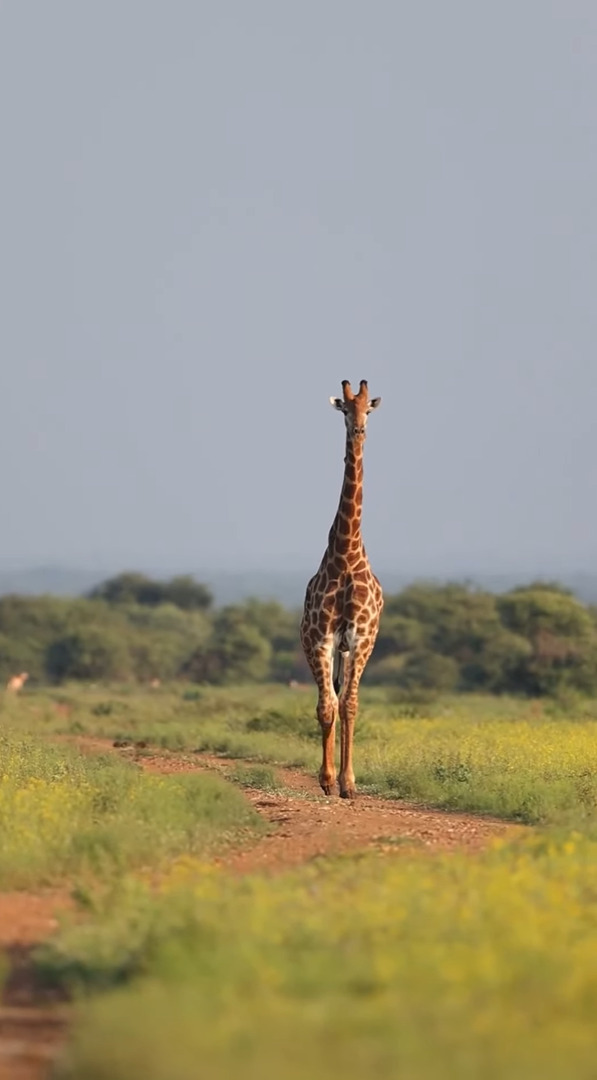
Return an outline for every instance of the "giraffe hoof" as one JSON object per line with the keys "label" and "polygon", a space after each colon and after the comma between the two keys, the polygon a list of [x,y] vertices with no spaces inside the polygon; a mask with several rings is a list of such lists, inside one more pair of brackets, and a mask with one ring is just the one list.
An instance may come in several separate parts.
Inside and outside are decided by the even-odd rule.
{"label": "giraffe hoof", "polygon": [[323,791],[326,796],[331,796],[334,792],[335,782],[325,783],[321,782],[320,785]]}
{"label": "giraffe hoof", "polygon": [[356,790],[353,788],[349,788],[340,791],[340,797],[344,799],[354,800],[356,797]]}

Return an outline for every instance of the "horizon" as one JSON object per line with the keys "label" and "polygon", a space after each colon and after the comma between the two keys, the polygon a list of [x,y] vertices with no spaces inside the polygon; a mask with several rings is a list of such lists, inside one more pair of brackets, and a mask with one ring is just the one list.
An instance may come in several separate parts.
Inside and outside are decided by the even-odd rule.
{"label": "horizon", "polygon": [[[140,572],[150,578],[165,581],[180,574],[188,574],[209,588],[213,596],[216,607],[231,603],[240,603],[251,597],[266,601],[274,599],[289,609],[301,608],[310,571],[299,567],[278,570],[250,568],[189,570],[185,568],[165,568],[125,566],[117,568],[90,569],[53,566],[24,568],[8,571],[0,566],[0,597],[13,594],[27,596],[52,595],[67,597],[83,596],[102,582],[126,572]],[[574,570],[567,572],[482,571],[476,572],[412,573],[386,568],[378,572],[386,596],[391,596],[416,583],[427,583],[439,586],[457,584],[495,593],[504,593],[513,588],[541,581],[559,584],[569,589],[585,604],[597,604],[597,573],[591,570]]]}
{"label": "horizon", "polygon": [[[217,575],[234,575],[253,574],[257,575],[314,574],[319,560],[314,564],[303,557],[303,561],[294,559],[272,564],[271,560],[262,563],[252,562],[236,565],[215,562],[200,566],[174,561],[156,562],[139,559],[94,561],[76,560],[61,562],[57,560],[0,560],[0,575],[16,573],[57,572],[114,575],[129,572],[136,572],[154,576],[160,580],[179,575],[190,575],[199,580],[202,574]],[[597,575],[597,566],[594,562],[543,563],[534,565],[497,563],[472,563],[464,561],[450,564],[414,565],[383,563],[372,568],[375,573],[398,575],[411,578],[433,578],[444,579],[455,575],[461,577],[526,575],[537,579],[559,575]],[[319,558],[323,555],[323,546]]]}

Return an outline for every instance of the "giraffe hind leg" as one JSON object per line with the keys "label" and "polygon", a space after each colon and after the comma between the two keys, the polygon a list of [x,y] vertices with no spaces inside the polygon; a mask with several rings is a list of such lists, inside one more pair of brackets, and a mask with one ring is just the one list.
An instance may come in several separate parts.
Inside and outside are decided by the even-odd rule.
{"label": "giraffe hind leg", "polygon": [[341,757],[339,778],[340,796],[346,799],[354,799],[356,793],[353,766],[353,744],[355,720],[358,708],[358,696],[360,680],[373,646],[373,640],[361,645],[360,651],[353,648],[346,662],[345,678],[339,702]]}

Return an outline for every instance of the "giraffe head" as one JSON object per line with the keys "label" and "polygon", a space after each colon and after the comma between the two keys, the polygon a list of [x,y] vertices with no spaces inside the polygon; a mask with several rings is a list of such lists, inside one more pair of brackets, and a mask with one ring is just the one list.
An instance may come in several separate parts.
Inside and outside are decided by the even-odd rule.
{"label": "giraffe head", "polygon": [[348,380],[342,380],[343,398],[330,397],[330,401],[333,407],[344,414],[348,436],[352,441],[363,440],[366,435],[366,426],[369,413],[374,409],[378,407],[381,401],[380,397],[369,399],[367,380],[361,380],[358,393],[354,394]]}

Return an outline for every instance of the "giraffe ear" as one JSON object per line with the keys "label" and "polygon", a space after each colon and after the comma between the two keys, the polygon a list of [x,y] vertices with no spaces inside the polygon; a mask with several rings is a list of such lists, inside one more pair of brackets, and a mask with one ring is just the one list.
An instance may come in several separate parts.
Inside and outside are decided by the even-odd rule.
{"label": "giraffe ear", "polygon": [[332,406],[336,409],[340,411],[344,411],[344,404],[342,399],[334,397],[330,397],[330,402]]}
{"label": "giraffe ear", "polygon": [[368,410],[369,411],[376,409],[380,405],[381,401],[381,397],[377,397],[369,401]]}

